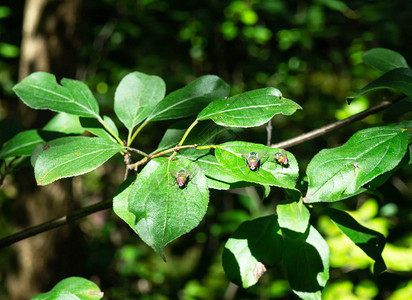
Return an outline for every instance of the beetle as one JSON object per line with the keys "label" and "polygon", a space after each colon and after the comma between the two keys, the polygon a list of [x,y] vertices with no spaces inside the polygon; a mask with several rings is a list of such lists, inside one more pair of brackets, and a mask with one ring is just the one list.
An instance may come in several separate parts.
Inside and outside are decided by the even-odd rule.
{"label": "beetle", "polygon": [[286,153],[283,149],[281,154],[280,152],[279,152],[274,155],[274,158],[276,162],[282,166],[287,167],[289,164],[289,160],[286,155]]}

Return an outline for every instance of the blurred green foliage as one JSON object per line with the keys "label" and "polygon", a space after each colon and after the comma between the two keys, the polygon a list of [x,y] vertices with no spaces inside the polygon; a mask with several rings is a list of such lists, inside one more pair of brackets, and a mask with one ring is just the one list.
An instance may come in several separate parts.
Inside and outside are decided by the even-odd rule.
{"label": "blurred green foliage", "polygon": [[[412,2],[403,0],[381,1],[354,0],[350,1],[328,0],[301,1],[259,0],[243,1],[237,0],[177,1],[155,0],[105,0],[99,2],[83,1],[83,18],[82,42],[77,70],[78,79],[85,80],[94,92],[105,115],[113,116],[113,99],[115,88],[125,75],[135,70],[164,78],[169,92],[204,74],[216,74],[231,84],[232,93],[269,86],[279,88],[285,96],[297,102],[305,109],[289,118],[278,117],[273,120],[273,142],[278,142],[353,114],[391,96],[391,92],[381,92],[359,99],[348,107],[344,98],[381,74],[362,63],[361,54],[370,48],[383,47],[395,50],[404,55],[411,65]],[[282,298],[291,297],[283,269],[269,270],[259,285],[244,291],[228,284],[221,265],[222,244],[241,222],[272,211],[276,203],[285,196],[278,190],[273,190],[267,199],[261,201],[260,192],[248,187],[247,191],[213,192],[206,220],[194,231],[171,244],[167,265],[136,237],[123,222],[111,213],[100,218],[91,216],[80,222],[80,227],[87,237],[88,251],[84,258],[84,277],[97,280],[107,299],[219,299]],[[350,210],[360,223],[385,235],[390,240],[383,253],[386,264],[393,271],[374,278],[369,271],[372,260],[348,240],[326,216],[316,220],[331,249],[331,279],[324,292],[325,299],[409,299],[412,294],[412,284],[407,276],[412,270],[412,206],[410,201],[412,178],[410,168],[395,174],[395,179],[381,187],[381,195],[364,196],[336,204],[341,209]],[[0,7],[0,123],[17,116],[17,99],[10,90],[18,79],[18,63],[22,33],[23,1],[11,1]],[[114,190],[121,180],[123,171],[120,160],[111,167],[103,167],[78,179],[84,205],[113,196]],[[320,149],[339,145],[358,129],[383,123],[378,114],[331,134],[291,149],[304,170],[307,163]],[[13,179],[8,177],[0,189],[0,236],[9,234],[13,228],[10,224],[13,201],[20,196]],[[169,124],[161,122],[155,126],[148,126],[136,140],[143,150],[155,148]],[[263,127],[239,134],[244,141],[266,143],[266,133]],[[0,283],[10,268],[10,248],[0,251]],[[0,287],[0,299],[8,292]]]}

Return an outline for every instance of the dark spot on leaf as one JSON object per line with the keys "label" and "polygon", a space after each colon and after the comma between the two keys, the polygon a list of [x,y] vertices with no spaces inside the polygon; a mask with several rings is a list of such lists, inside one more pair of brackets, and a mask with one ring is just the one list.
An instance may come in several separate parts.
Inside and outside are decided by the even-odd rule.
{"label": "dark spot on leaf", "polygon": [[50,145],[49,144],[45,144],[47,145],[44,145],[42,149],[45,151],[49,149],[50,149]]}

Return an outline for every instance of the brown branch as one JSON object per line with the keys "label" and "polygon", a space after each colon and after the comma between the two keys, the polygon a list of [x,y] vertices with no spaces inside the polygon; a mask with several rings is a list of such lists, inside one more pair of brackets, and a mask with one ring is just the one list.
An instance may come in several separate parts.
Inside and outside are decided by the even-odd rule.
{"label": "brown branch", "polygon": [[406,97],[405,95],[401,95],[391,100],[386,100],[375,106],[359,113],[342,120],[332,123],[317,129],[290,139],[271,145],[271,147],[278,148],[288,148],[305,142],[313,139],[330,132],[338,129],[362,119],[372,114],[374,114],[387,108]]}
{"label": "brown branch", "polygon": [[65,216],[59,217],[36,226],[30,227],[22,231],[5,237],[0,239],[0,248],[8,246],[12,244],[46,231],[56,228],[99,211],[107,209],[112,206],[112,198],[86,207],[84,207]]}

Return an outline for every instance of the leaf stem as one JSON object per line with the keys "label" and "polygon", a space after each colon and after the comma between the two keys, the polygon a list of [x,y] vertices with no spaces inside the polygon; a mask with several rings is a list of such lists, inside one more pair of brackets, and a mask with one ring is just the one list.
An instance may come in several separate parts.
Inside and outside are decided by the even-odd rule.
{"label": "leaf stem", "polygon": [[128,140],[127,146],[130,146],[133,141],[136,137],[139,132],[151,121],[146,120],[146,121],[142,123],[134,133],[132,137]]}
{"label": "leaf stem", "polygon": [[98,120],[111,135],[119,142],[119,144],[123,145],[123,142],[122,141],[117,134],[113,132],[113,131],[100,116],[98,116]]}
{"label": "leaf stem", "polygon": [[[159,157],[172,152],[177,153],[180,149],[191,148],[204,149],[208,149],[206,148],[197,148],[199,147],[198,144],[195,144],[191,145],[186,145],[182,146],[178,145],[172,148],[159,152],[155,154],[150,154],[144,158],[137,162],[133,164],[127,165],[128,169],[133,169],[137,170],[137,167],[145,163],[149,160],[154,158]],[[207,147],[211,148],[211,146],[204,146],[202,147]]]}
{"label": "leaf stem", "polygon": [[189,127],[183,136],[180,142],[179,141],[179,145],[183,145],[183,144],[191,130],[197,125],[199,121],[196,119]]}
{"label": "leaf stem", "polygon": [[38,234],[61,226],[99,211],[107,209],[112,206],[112,199],[110,199],[82,208],[62,217],[56,218],[36,226],[30,227],[20,232],[4,237],[0,239],[0,248],[5,247],[22,240],[33,236]]}
{"label": "leaf stem", "polygon": [[401,95],[391,100],[382,101],[381,103],[375,106],[365,110],[359,113],[342,120],[340,120],[317,129],[300,135],[291,139],[287,140],[271,145],[271,147],[276,148],[286,148],[294,146],[300,144],[318,137],[335,130],[338,129],[362,119],[372,114],[374,114],[387,108],[406,97],[405,95]]}
{"label": "leaf stem", "polygon": [[135,152],[143,156],[147,157],[150,155],[146,153],[138,149],[137,149],[130,147],[126,147],[126,149],[130,151]]}
{"label": "leaf stem", "polygon": [[[183,144],[191,130],[197,125],[199,121],[198,120],[197,118],[189,127],[186,131],[182,138],[177,146],[179,146],[183,145]],[[177,152],[176,150],[171,156],[169,159],[170,160],[171,160],[176,156]]]}

